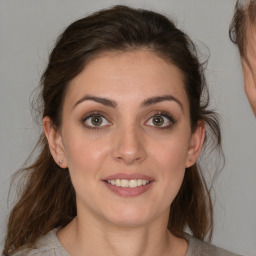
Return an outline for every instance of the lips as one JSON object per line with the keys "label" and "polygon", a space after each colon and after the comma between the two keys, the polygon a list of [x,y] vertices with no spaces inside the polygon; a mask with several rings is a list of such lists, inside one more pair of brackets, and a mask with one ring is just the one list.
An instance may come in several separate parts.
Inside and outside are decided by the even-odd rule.
{"label": "lips", "polygon": [[117,174],[109,176],[103,179],[103,180],[108,188],[113,192],[121,196],[128,197],[134,196],[138,196],[142,194],[148,190],[151,186],[154,180],[152,177],[147,176],[139,174],[127,174],[119,173],[121,174]]}
{"label": "lips", "polygon": [[130,180],[124,179],[117,179],[113,180],[107,180],[108,183],[116,186],[125,188],[126,187],[133,188],[147,185],[150,181],[149,180],[139,179],[134,179]]}

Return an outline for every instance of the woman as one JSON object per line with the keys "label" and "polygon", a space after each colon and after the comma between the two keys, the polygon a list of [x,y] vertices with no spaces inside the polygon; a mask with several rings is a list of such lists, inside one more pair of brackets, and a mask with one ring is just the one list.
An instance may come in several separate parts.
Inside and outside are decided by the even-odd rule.
{"label": "woman", "polygon": [[256,117],[256,89],[255,60],[255,37],[256,21],[255,17],[256,9],[256,1],[243,1],[239,0],[236,2],[234,15],[229,29],[229,34],[230,38],[233,43],[237,44],[241,58],[241,62],[243,70],[244,76],[244,88],[254,114]]}
{"label": "woman", "polygon": [[[212,205],[209,190],[196,162],[202,148],[206,143],[205,132],[213,147],[220,148],[220,132],[215,113],[207,109],[208,105],[207,91],[202,68],[197,58],[193,44],[185,34],[176,28],[174,24],[164,16],[150,11],[133,9],[123,6],[118,6],[102,11],[72,23],[59,38],[51,54],[48,66],[42,77],[42,112],[44,132],[39,140],[40,154],[34,163],[26,169],[27,181],[20,199],[11,212],[3,254],[8,255],[187,255],[235,255],[211,245],[203,241],[207,235],[211,236],[213,226]],[[193,237],[184,232],[187,228],[191,230]]]}

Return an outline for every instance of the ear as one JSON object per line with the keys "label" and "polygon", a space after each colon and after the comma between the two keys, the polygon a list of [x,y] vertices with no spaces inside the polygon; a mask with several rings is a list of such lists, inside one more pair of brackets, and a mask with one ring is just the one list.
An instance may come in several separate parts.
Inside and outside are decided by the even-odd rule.
{"label": "ear", "polygon": [[204,142],[205,136],[205,127],[204,122],[200,121],[197,126],[196,130],[194,132],[191,136],[189,144],[188,152],[186,162],[186,168],[188,168],[195,164],[198,157],[200,153]]}
{"label": "ear", "polygon": [[56,163],[58,165],[62,168],[67,168],[67,163],[61,135],[59,131],[54,127],[50,118],[50,117],[47,116],[43,118],[43,126],[44,132],[48,141],[49,148],[52,156]]}

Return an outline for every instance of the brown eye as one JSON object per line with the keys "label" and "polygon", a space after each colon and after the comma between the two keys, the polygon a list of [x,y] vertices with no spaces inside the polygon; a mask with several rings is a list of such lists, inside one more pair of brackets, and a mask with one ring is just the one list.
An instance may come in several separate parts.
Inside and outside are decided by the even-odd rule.
{"label": "brown eye", "polygon": [[100,126],[101,125],[103,121],[101,116],[97,115],[99,116],[96,115],[92,117],[91,116],[91,121],[92,125],[96,126]]}
{"label": "brown eye", "polygon": [[162,126],[163,125],[165,120],[164,119],[162,116],[158,115],[157,115],[153,117],[152,118],[152,123],[156,126]]}
{"label": "brown eye", "polygon": [[89,128],[96,128],[100,127],[109,126],[110,124],[110,123],[106,118],[101,115],[97,114],[93,114],[83,119],[83,123]]}
{"label": "brown eye", "polygon": [[146,123],[147,126],[157,127],[162,128],[166,128],[170,127],[175,123],[174,119],[170,116],[166,114],[156,114],[152,116]]}

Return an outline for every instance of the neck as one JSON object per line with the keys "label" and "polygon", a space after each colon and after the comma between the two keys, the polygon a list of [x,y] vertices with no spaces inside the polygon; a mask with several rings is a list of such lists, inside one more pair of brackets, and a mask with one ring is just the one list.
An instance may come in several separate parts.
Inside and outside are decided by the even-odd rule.
{"label": "neck", "polygon": [[112,224],[106,223],[103,224],[95,220],[84,218],[79,218],[78,215],[71,223],[61,230],[59,231],[58,236],[62,244],[71,255],[92,255],[99,256],[103,255],[124,256],[139,256],[176,255],[185,256],[187,249],[187,242],[184,240],[174,236],[166,229],[167,223],[162,218],[155,220],[155,222],[149,225],[145,225],[138,227],[132,227],[116,226]]}

